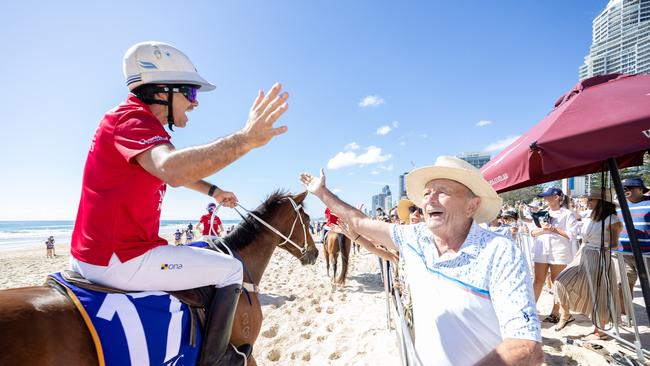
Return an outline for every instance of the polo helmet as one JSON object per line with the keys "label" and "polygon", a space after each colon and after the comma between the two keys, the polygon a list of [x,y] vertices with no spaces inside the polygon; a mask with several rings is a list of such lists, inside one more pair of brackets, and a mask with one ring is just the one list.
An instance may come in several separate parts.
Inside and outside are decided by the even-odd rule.
{"label": "polo helmet", "polygon": [[123,71],[129,91],[131,91],[140,86],[146,84],[175,84],[196,85],[200,92],[215,90],[216,86],[199,75],[196,68],[189,58],[182,52],[173,46],[165,43],[154,41],[148,41],[133,45],[126,51],[123,61]]}

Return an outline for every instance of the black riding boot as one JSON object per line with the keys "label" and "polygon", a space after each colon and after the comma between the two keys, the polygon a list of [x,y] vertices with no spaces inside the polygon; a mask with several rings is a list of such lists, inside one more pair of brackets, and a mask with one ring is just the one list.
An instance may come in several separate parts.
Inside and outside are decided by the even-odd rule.
{"label": "black riding boot", "polygon": [[[208,308],[207,317],[204,330],[201,353],[198,364],[201,366],[228,365],[243,365],[245,358],[237,353],[230,344],[233,321],[238,302],[239,297],[241,293],[241,286],[237,284],[215,289],[214,295]],[[250,356],[252,349],[250,345],[246,344],[238,347],[239,352],[244,353],[246,357]]]}

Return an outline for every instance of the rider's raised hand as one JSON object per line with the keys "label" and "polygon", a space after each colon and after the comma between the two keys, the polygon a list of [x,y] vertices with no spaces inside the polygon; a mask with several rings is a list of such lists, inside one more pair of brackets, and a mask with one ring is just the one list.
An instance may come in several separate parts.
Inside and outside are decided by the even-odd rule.
{"label": "rider's raised hand", "polygon": [[272,138],[287,131],[287,126],[274,127],[273,125],[288,108],[287,99],[288,101],[288,92],[281,92],[282,87],[280,83],[276,83],[271,88],[265,97],[264,92],[260,90],[250,110],[247,123],[242,131],[253,148],[262,146],[269,142]]}
{"label": "rider's raised hand", "polygon": [[317,196],[322,193],[325,189],[325,179],[324,171],[321,167],[320,172],[320,177],[315,177],[308,173],[301,173],[299,178],[304,187],[311,193]]}
{"label": "rider's raised hand", "polygon": [[230,208],[234,208],[237,204],[238,200],[235,194],[233,193],[228,191],[224,191],[218,188],[217,189],[213,196],[216,202],[221,204],[226,207]]}

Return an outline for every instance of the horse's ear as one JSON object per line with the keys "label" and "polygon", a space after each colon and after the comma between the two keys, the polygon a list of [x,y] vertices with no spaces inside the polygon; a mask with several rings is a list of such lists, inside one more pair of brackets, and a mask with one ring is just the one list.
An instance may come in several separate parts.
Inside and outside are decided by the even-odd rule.
{"label": "horse's ear", "polygon": [[294,196],[293,198],[296,202],[300,203],[303,202],[306,197],[308,193],[308,192],[306,189],[305,191],[301,193]]}

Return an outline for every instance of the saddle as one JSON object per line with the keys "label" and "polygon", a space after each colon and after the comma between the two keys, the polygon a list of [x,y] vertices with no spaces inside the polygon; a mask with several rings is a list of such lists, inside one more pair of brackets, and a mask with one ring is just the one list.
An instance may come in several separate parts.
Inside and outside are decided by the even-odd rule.
{"label": "saddle", "polygon": [[[186,304],[190,310],[191,322],[191,337],[190,342],[192,346],[196,346],[195,332],[196,320],[198,320],[202,329],[205,325],[206,317],[206,312],[215,291],[215,286],[206,286],[202,287],[178,291],[168,291],[166,292],[178,299],[182,303]],[[60,272],[62,277],[68,282],[84,289],[106,293],[117,293],[124,294],[129,292],[118,289],[93,283],[77,272],[70,270],[65,270]],[[56,289],[71,300],[69,295],[63,285],[48,276],[46,284]]]}

